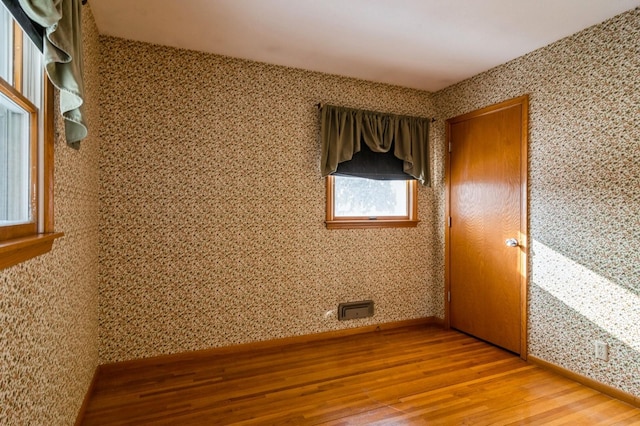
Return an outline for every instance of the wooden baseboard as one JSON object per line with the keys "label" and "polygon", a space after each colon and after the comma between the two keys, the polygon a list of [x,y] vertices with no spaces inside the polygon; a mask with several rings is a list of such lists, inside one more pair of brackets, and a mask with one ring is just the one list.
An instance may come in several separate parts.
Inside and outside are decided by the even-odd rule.
{"label": "wooden baseboard", "polygon": [[622,401],[634,406],[640,407],[640,398],[608,385],[602,383],[564,368],[533,356],[529,355],[527,359],[529,363],[536,365],[584,385],[604,394]]}
{"label": "wooden baseboard", "polygon": [[265,349],[303,343],[307,343],[330,339],[404,327],[437,325],[442,326],[442,319],[435,317],[421,318],[359,327],[284,338],[257,342],[185,352],[123,361],[100,365],[100,373],[109,374],[110,372],[142,367],[152,364],[160,364],[169,362],[189,360],[204,357]]}
{"label": "wooden baseboard", "polygon": [[86,393],[81,406],[76,417],[75,426],[81,426],[86,411],[88,406],[89,401],[93,393],[97,380],[98,376],[99,376],[101,368],[99,364],[94,371],[94,373],[88,389]]}

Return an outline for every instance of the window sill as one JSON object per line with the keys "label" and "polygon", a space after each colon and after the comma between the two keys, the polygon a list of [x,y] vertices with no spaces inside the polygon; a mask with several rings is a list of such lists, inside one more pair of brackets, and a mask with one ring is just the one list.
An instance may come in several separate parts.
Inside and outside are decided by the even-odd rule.
{"label": "window sill", "polygon": [[377,219],[373,220],[363,219],[355,219],[353,220],[341,220],[325,221],[326,229],[350,229],[373,228],[401,228],[416,227],[420,220],[394,219]]}
{"label": "window sill", "polygon": [[8,241],[0,242],[0,270],[12,266],[48,252],[52,249],[53,242],[58,238],[62,237],[65,234],[60,232],[54,233],[38,234],[31,236],[13,239]]}

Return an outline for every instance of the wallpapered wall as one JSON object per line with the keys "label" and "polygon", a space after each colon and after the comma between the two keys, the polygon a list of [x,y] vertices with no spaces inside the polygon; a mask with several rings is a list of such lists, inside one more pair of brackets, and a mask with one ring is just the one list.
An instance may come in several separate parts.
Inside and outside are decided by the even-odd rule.
{"label": "wallpapered wall", "polygon": [[[56,228],[65,232],[51,253],[0,272],[0,424],[72,424],[98,361],[105,362],[335,329],[352,325],[337,322],[332,312],[339,301],[372,298],[377,302],[377,316],[358,325],[442,314],[443,120],[437,122],[433,131],[434,188],[419,189],[421,223],[417,229],[338,231],[324,230],[324,184],[318,173],[317,101],[397,113],[447,118],[529,92],[530,96],[530,225],[532,246],[529,321],[529,353],[640,396],[640,267],[640,200],[638,191],[640,171],[640,11],[632,11],[435,94],[109,38],[99,39],[88,7],[84,8],[85,67],[91,133],[79,152],[66,147],[58,119],[56,143]],[[594,338],[611,344],[610,362],[596,361],[592,355]],[[99,125],[105,142],[100,148]]]}
{"label": "wallpapered wall", "polygon": [[[448,118],[526,93],[530,94],[529,158],[531,271],[529,298],[529,354],[640,396],[640,244],[640,9],[636,9],[435,94],[436,105],[441,116]],[[594,360],[593,340],[601,340],[610,344],[610,361]],[[444,125],[440,122],[436,132],[436,144],[443,151]]]}
{"label": "wallpapered wall", "polygon": [[[408,115],[429,116],[433,114],[431,95],[425,92],[107,37],[101,39],[104,56],[102,102],[103,134],[101,210],[100,360],[108,362],[380,323],[435,315],[442,285],[434,276],[442,257],[437,242],[441,238],[435,230],[433,189],[419,188],[419,224],[417,228],[376,230],[327,230],[324,226],[325,186],[320,174],[318,102]],[[376,310],[374,318],[340,323],[334,314],[339,302],[374,299]]]}
{"label": "wallpapered wall", "polygon": [[52,252],[0,272],[0,425],[54,425],[73,424],[98,362],[98,318],[99,158],[99,52],[98,34],[89,7],[83,7],[85,79],[90,133],[79,151],[66,147],[64,135],[64,126],[60,118],[56,124],[55,153],[55,210],[56,230],[65,232],[65,236],[55,242]]}

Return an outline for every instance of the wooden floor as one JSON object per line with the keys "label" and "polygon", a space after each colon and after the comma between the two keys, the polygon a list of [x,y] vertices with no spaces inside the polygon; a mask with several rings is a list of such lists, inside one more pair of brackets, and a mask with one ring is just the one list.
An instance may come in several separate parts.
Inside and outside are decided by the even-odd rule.
{"label": "wooden floor", "polygon": [[256,424],[267,425],[497,425],[520,424],[563,425],[640,425],[640,410],[525,362],[512,354],[457,332],[422,326],[395,329],[308,343],[234,354],[212,355],[194,355],[169,362],[156,361],[146,366],[131,366],[99,375],[82,424],[87,425],[157,424],[176,425]]}

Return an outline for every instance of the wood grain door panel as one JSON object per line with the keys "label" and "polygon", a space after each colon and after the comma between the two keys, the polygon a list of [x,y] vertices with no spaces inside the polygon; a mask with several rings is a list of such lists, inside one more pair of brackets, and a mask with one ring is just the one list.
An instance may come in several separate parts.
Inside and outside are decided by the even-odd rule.
{"label": "wood grain door panel", "polygon": [[448,270],[450,296],[449,317],[450,326],[519,354],[522,350],[522,292],[521,247],[508,247],[504,242],[511,237],[521,241],[522,231],[522,164],[523,106],[518,103],[487,112],[481,111],[448,121],[451,146],[448,181],[450,225],[448,243]]}

